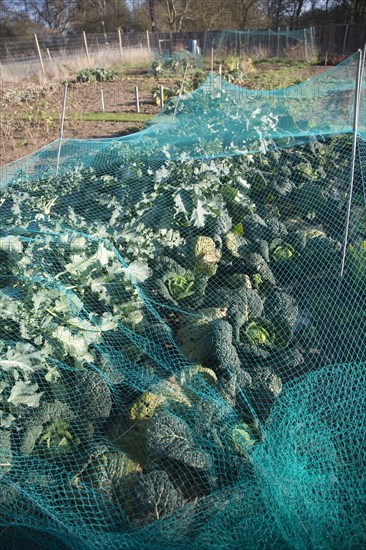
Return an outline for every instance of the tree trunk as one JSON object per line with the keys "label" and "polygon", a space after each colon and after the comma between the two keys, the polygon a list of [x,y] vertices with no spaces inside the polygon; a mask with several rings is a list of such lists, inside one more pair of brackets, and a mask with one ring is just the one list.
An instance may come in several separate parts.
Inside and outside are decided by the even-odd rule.
{"label": "tree trunk", "polygon": [[155,0],[149,0],[149,8],[150,14],[151,26],[152,32],[154,32],[158,29],[156,28],[155,15]]}

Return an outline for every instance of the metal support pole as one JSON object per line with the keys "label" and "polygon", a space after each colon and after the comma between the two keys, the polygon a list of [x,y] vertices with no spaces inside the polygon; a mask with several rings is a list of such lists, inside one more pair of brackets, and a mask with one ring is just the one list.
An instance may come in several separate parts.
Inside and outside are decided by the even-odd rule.
{"label": "metal support pole", "polygon": [[[177,110],[183,91],[185,80],[189,65],[187,62],[187,64],[185,67],[185,68],[181,84],[177,101],[175,106],[174,113],[173,117],[177,116],[176,115]],[[213,47],[212,50],[213,52]]]}
{"label": "metal support pole", "polygon": [[134,89],[135,91],[135,100],[136,112],[139,113],[140,111],[139,95],[139,91],[137,86],[136,85]]}
{"label": "metal support pole", "polygon": [[164,90],[163,85],[160,85],[159,94],[160,92],[160,110],[162,111],[164,107]]}
{"label": "metal support pole", "polygon": [[362,73],[364,61],[364,56],[362,50],[358,49],[358,60],[356,80],[355,91],[353,125],[353,135],[352,154],[351,167],[349,191],[349,196],[346,223],[345,234],[343,246],[341,270],[341,278],[343,277],[345,265],[349,232],[349,227],[353,192],[356,157],[358,128],[359,110],[362,79]]}
{"label": "metal support pole", "polygon": [[61,149],[63,137],[63,133],[65,116],[66,107],[67,99],[67,89],[68,87],[67,82],[64,86],[63,102],[62,107],[61,119],[60,126],[59,141],[58,148],[57,161],[56,174],[58,173],[61,153]]}

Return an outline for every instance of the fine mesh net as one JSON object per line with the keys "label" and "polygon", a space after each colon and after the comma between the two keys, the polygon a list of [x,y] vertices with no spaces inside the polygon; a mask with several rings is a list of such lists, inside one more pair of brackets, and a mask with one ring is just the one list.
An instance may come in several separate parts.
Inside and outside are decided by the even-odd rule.
{"label": "fine mesh net", "polygon": [[203,59],[198,46],[197,45],[197,40],[193,41],[187,41],[187,48],[175,51],[170,51],[172,50],[156,52],[151,65],[152,72],[158,77],[161,73],[163,76],[165,72],[172,73],[182,76],[187,66],[195,68],[203,68]]}
{"label": "fine mesh net", "polygon": [[315,36],[313,28],[296,29],[282,28],[275,30],[223,30],[220,35],[216,44],[212,44],[220,55],[244,55],[248,54],[253,55],[258,54],[270,56],[277,56],[289,54],[294,55],[295,51],[300,55],[311,56],[314,48]]}
{"label": "fine mesh net", "polygon": [[[196,91],[170,103],[141,133],[117,139],[55,141],[36,153],[3,168],[0,204],[0,498],[2,547],[119,549],[154,548],[360,548],[365,546],[365,486],[366,198],[365,86],[363,81],[358,116],[354,111],[358,54],[305,84],[274,92],[258,92],[232,86],[214,74]],[[355,119],[359,124],[357,135],[352,131]]]}

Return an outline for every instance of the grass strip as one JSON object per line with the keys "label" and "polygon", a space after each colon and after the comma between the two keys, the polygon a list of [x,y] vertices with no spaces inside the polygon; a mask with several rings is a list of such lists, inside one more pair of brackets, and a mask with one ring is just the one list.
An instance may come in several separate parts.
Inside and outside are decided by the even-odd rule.
{"label": "grass strip", "polygon": [[115,112],[110,113],[104,112],[87,112],[85,113],[81,113],[73,117],[69,115],[67,118],[72,119],[76,118],[85,121],[91,121],[122,122],[144,122],[152,117],[153,115],[141,113],[125,112]]}
{"label": "grass strip", "polygon": [[[66,120],[91,121],[120,122],[131,122],[142,123],[152,118],[155,115],[150,114],[127,112],[118,112],[114,113],[100,112],[87,112],[85,113],[70,113],[66,116]],[[39,122],[44,121],[44,117],[35,115],[34,115],[31,120],[29,114],[25,113],[17,113],[16,118],[22,120],[33,122],[35,121]],[[60,115],[51,114],[47,117],[47,121],[57,121],[60,119]],[[13,113],[2,113],[2,118],[13,118]]]}

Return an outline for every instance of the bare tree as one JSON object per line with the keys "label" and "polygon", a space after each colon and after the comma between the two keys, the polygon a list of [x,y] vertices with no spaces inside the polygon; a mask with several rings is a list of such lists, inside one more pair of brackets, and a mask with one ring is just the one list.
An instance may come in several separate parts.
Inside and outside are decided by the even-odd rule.
{"label": "bare tree", "polygon": [[173,31],[181,31],[185,19],[188,13],[190,8],[194,2],[194,0],[160,0],[165,12],[165,17],[168,23],[169,29]]}
{"label": "bare tree", "polygon": [[291,27],[298,27],[299,25],[299,21],[300,17],[302,14],[305,3],[305,0],[289,0],[288,5],[289,20],[290,20]]}
{"label": "bare tree", "polygon": [[155,32],[157,30],[156,26],[155,13],[155,0],[149,0],[149,11],[150,15],[151,25],[152,32]]}
{"label": "bare tree", "polygon": [[58,32],[63,32],[69,23],[76,5],[76,0],[24,0],[24,6],[27,12],[31,14],[37,21]]}
{"label": "bare tree", "polygon": [[131,17],[130,11],[127,6],[125,0],[77,0],[77,9],[73,21],[73,26],[91,32],[98,32],[102,31],[105,35],[109,31],[115,31],[119,26],[124,30],[128,30]]}
{"label": "bare tree", "polygon": [[255,8],[258,3],[258,0],[237,0],[238,4],[239,12],[239,20],[240,28],[245,29],[247,28],[252,15],[256,19],[258,16]]}

